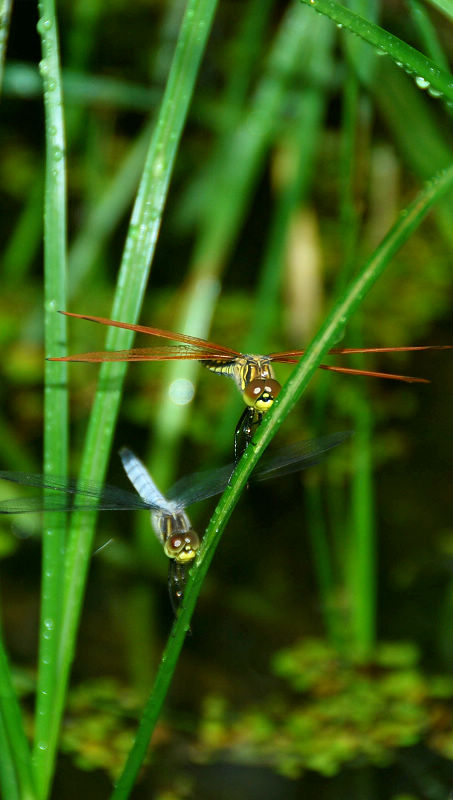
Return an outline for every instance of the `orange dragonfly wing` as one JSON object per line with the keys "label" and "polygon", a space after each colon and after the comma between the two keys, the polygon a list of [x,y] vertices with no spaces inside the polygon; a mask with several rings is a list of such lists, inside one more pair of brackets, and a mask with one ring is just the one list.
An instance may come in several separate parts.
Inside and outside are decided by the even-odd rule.
{"label": "orange dragonfly wing", "polygon": [[182,343],[178,345],[158,346],[150,348],[136,348],[120,351],[105,351],[93,352],[60,358],[49,358],[49,360],[60,361],[75,361],[95,363],[100,362],[148,361],[187,360],[230,360],[238,357],[242,354],[233,349],[204,339],[162,329],[121,322],[95,316],[78,314],[70,312],[60,311],[65,315],[98,323],[104,325],[116,327]]}
{"label": "orange dragonfly wing", "polygon": [[[101,317],[61,311],[65,315],[98,323],[104,325],[116,327],[165,339],[169,339],[181,344],[166,346],[158,346],[150,348],[136,348],[120,351],[105,351],[93,352],[60,358],[50,358],[49,360],[61,361],[104,362],[143,361],[194,360],[222,360],[226,361],[242,356],[240,352],[226,346],[188,335],[157,328],[116,321]],[[347,348],[337,347],[327,351],[332,354],[382,353],[453,349],[451,345],[428,345],[422,346]],[[402,375],[323,364],[319,367],[325,370],[347,374],[384,378],[408,382],[429,383],[426,379]],[[272,353],[267,356],[272,362],[293,364],[297,362],[305,353],[305,349]]]}
{"label": "orange dragonfly wing", "polygon": [[[347,354],[382,353],[453,349],[451,345],[424,345],[422,346],[399,346],[383,347],[343,348],[341,347],[329,349],[328,355]],[[410,383],[430,383],[427,379],[390,373],[350,368],[346,367],[327,365],[320,365],[320,369],[347,374],[390,379],[402,381]],[[306,350],[295,350],[277,353],[273,353],[268,356],[271,361],[279,363],[296,363],[304,354]]]}
{"label": "orange dragonfly wing", "polygon": [[[339,347],[333,348],[328,351],[329,355],[377,353],[404,352],[453,349],[453,345],[423,345],[421,346],[401,346],[379,347],[365,347],[359,348]],[[268,355],[269,360],[283,363],[295,363],[305,354],[306,349],[272,353]]]}

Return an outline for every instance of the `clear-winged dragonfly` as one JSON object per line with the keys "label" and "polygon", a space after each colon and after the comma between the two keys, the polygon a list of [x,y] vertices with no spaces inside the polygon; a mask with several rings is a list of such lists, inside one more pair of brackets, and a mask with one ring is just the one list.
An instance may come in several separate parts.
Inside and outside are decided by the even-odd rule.
{"label": "clear-winged dragonfly", "polygon": [[[199,536],[193,529],[185,509],[190,505],[220,494],[228,485],[234,465],[230,463],[222,467],[189,475],[177,481],[165,496],[159,491],[147,469],[137,456],[127,448],[121,448],[120,455],[124,468],[137,493],[112,486],[21,472],[0,471],[0,479],[31,487],[52,490],[52,494],[47,493],[32,497],[11,499],[0,501],[0,514],[13,514],[46,511],[107,510],[150,510],[153,528],[169,561],[168,585],[172,607],[176,612],[182,600],[188,572],[194,560],[200,545]],[[251,483],[278,477],[307,468],[319,462],[329,450],[342,443],[351,436],[351,432],[338,432],[318,439],[308,440],[279,450],[273,456],[264,458],[252,474]]]}

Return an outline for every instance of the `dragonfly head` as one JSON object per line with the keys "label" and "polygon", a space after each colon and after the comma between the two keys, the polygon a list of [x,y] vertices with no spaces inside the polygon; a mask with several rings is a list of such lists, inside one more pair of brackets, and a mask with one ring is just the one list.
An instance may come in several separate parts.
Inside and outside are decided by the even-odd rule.
{"label": "dragonfly head", "polygon": [[255,378],[246,385],[243,394],[243,398],[246,405],[255,409],[261,413],[265,413],[272,406],[273,402],[281,390],[281,386],[278,381],[272,378]]}
{"label": "dragonfly head", "polygon": [[196,532],[192,530],[188,530],[183,533],[176,533],[168,537],[164,545],[165,555],[181,564],[185,564],[193,561],[200,545],[200,541]]}

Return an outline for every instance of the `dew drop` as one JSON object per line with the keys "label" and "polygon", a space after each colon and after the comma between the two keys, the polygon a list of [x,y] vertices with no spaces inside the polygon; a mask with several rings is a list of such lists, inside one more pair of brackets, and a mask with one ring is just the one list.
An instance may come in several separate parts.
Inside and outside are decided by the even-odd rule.
{"label": "dew drop", "polygon": [[441,97],[442,96],[442,92],[440,90],[434,89],[434,88],[430,86],[427,91],[429,95],[435,98]]}
{"label": "dew drop", "polygon": [[52,26],[52,21],[45,17],[41,17],[43,18],[40,18],[37,24],[37,29],[40,34],[43,34],[51,30]]}
{"label": "dew drop", "polygon": [[424,89],[428,88],[430,85],[429,81],[426,80],[426,79],[421,76],[416,76],[415,80],[416,84],[419,88]]}

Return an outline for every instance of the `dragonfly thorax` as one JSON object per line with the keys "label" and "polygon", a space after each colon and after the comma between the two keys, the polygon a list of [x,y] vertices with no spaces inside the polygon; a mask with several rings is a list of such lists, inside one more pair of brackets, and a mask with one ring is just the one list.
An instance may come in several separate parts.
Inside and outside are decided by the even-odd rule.
{"label": "dragonfly thorax", "polygon": [[231,378],[235,383],[241,393],[244,393],[248,385],[256,379],[275,380],[270,360],[268,357],[259,355],[242,355],[229,361],[212,359],[201,362],[204,366],[215,373],[224,375]]}

